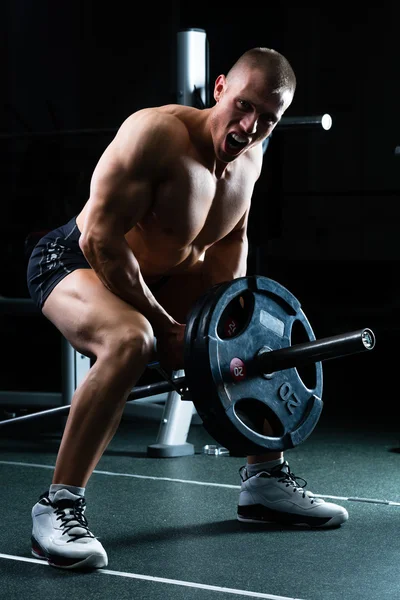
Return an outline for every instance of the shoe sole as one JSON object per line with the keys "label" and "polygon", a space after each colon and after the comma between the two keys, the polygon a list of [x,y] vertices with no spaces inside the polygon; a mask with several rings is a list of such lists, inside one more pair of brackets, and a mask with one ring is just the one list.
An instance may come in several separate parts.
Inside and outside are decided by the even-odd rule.
{"label": "shoe sole", "polygon": [[53,557],[46,555],[40,554],[33,549],[31,549],[31,554],[36,558],[45,561],[47,561],[50,566],[62,569],[70,570],[77,569],[77,570],[81,569],[85,570],[94,569],[98,569],[106,567],[109,561],[105,561],[103,557],[94,555],[90,555],[81,560],[75,562],[71,562],[71,559],[63,559],[61,556],[59,561]]}
{"label": "shoe sole", "polygon": [[275,524],[288,527],[306,527],[315,529],[324,528],[331,528],[338,527],[348,520],[348,514],[338,514],[326,521],[320,518],[319,521],[310,519],[302,521],[294,519],[292,514],[286,513],[284,517],[280,519],[278,518],[258,517],[247,517],[237,514],[237,520],[243,523],[264,524]]}

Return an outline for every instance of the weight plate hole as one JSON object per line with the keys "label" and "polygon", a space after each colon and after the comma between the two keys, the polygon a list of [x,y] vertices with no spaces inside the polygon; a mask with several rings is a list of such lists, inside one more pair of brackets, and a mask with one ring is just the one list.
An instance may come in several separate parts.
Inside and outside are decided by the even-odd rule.
{"label": "weight plate hole", "polygon": [[237,336],[248,327],[253,315],[255,301],[253,293],[249,290],[245,290],[244,292],[239,294],[230,301],[224,310],[219,320],[217,328],[217,333],[221,340],[226,339],[233,338]]}
{"label": "weight plate hole", "polygon": [[[317,372],[315,362],[303,365],[297,365],[296,369],[301,380],[306,388],[313,389],[317,386]],[[291,334],[291,346],[299,344],[307,343],[310,341],[310,337],[302,321],[296,319],[293,323]]]}
{"label": "weight plate hole", "polygon": [[[282,424],[273,410],[264,403],[254,398],[242,398],[234,404],[234,410],[237,417],[244,425],[254,432],[260,435],[271,435],[274,437],[280,437],[285,433]],[[265,421],[268,423],[273,433],[268,432],[267,433]]]}

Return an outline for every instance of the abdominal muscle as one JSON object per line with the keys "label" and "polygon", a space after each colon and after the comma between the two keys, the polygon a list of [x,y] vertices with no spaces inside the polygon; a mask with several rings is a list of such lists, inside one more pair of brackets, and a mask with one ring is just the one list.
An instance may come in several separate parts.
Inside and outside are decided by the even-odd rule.
{"label": "abdominal muscle", "polygon": [[176,241],[173,237],[162,232],[146,232],[145,236],[136,226],[125,237],[127,242],[132,251],[139,263],[142,275],[147,283],[151,283],[157,280],[160,276],[178,274],[182,274],[190,272],[199,261],[203,261],[205,248],[199,248],[195,241],[183,246]]}

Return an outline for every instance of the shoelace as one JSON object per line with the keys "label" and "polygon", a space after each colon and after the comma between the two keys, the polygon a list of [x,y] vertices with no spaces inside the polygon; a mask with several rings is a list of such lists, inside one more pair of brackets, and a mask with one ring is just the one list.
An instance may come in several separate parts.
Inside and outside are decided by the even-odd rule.
{"label": "shoelace", "polygon": [[[72,538],[66,541],[68,542],[75,541],[79,539],[88,537],[92,538],[96,537],[89,531],[87,519],[84,514],[84,511],[86,504],[85,498],[80,498],[71,503],[69,500],[64,501],[62,500],[55,504],[53,506],[57,515],[57,520],[61,521],[64,530],[62,535],[67,534]],[[81,533],[74,533],[71,531],[75,528],[79,528],[85,530]]]}
{"label": "shoelace", "polygon": [[[289,465],[285,462],[283,465],[279,465],[273,468],[272,468],[270,472],[266,471],[261,471],[258,475],[262,477],[276,477],[280,483],[284,483],[288,487],[293,486],[293,492],[297,492],[302,493],[302,497],[305,498],[306,496],[310,498],[311,505],[314,503],[314,499],[308,495],[304,488],[307,486],[307,481],[304,479],[295,475],[290,469]],[[240,476],[243,482],[245,479],[242,474],[246,470],[245,465],[239,469]],[[298,482],[304,482],[301,484]]]}
{"label": "shoelace", "polygon": [[[297,492],[302,493],[302,497],[305,498],[307,495],[305,488],[307,485],[307,481],[301,477],[297,477],[292,471],[291,473],[289,466],[287,466],[287,472],[281,470],[281,477],[278,477],[278,481],[281,483],[285,483],[286,487],[293,486],[293,492]],[[313,504],[314,500],[310,498],[311,504]],[[298,482],[304,482],[301,484]]]}

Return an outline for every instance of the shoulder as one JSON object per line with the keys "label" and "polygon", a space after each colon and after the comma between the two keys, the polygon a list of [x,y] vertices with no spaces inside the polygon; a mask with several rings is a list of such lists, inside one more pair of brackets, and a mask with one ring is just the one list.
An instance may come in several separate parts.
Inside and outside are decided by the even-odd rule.
{"label": "shoulder", "polygon": [[150,148],[154,151],[160,150],[169,151],[181,149],[190,139],[189,133],[187,127],[179,115],[178,111],[174,110],[174,105],[166,105],[166,106],[142,109],[129,116],[122,124],[117,134],[116,139],[123,143],[138,145],[142,145],[142,149],[146,148]]}
{"label": "shoulder", "polygon": [[243,159],[242,165],[243,165],[248,176],[251,172],[255,181],[259,178],[261,173],[263,162],[263,152],[261,144],[257,144],[244,153],[241,158]]}
{"label": "shoulder", "polygon": [[263,150],[261,142],[251,149],[250,153],[250,157],[253,164],[255,168],[258,172],[258,174],[260,174],[263,162]]}
{"label": "shoulder", "polygon": [[105,151],[99,162],[99,167],[107,165],[107,169],[123,169],[130,172],[133,177],[155,177],[157,172],[160,177],[164,173],[168,173],[174,161],[187,154],[191,142],[188,130],[182,119],[170,106],[141,109],[127,117],[122,123],[113,139]]}

